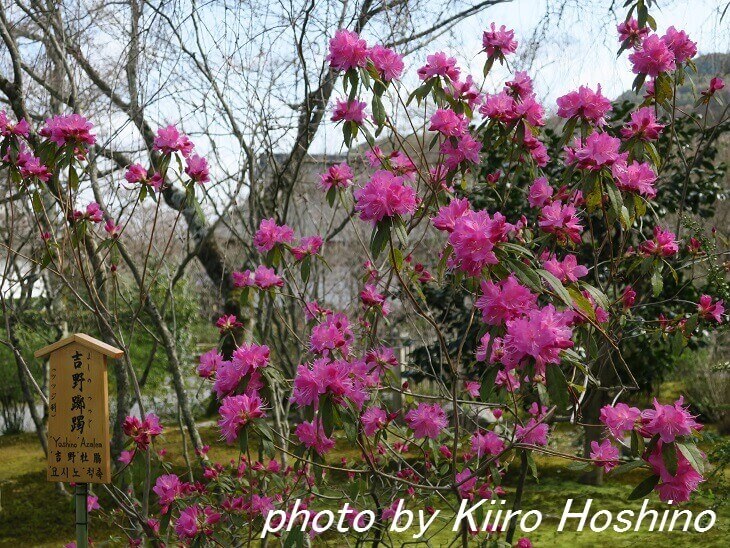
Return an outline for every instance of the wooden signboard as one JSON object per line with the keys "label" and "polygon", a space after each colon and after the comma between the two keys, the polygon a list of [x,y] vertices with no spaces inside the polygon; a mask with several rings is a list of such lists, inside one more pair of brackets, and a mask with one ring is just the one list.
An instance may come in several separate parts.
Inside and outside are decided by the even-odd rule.
{"label": "wooden signboard", "polygon": [[35,352],[35,356],[39,358],[50,354],[47,480],[55,482],[94,483],[111,483],[110,445],[107,370],[107,357],[118,358],[123,355],[123,351],[83,334],[75,334]]}

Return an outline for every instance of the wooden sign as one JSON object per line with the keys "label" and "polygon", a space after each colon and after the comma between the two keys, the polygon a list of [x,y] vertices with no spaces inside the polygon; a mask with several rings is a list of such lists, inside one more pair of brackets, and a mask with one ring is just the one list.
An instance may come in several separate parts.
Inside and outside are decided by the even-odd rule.
{"label": "wooden sign", "polygon": [[107,369],[107,357],[118,358],[123,355],[123,351],[84,334],[75,334],[35,352],[35,357],[40,358],[50,354],[47,480],[55,482],[94,483],[111,483],[109,417]]}

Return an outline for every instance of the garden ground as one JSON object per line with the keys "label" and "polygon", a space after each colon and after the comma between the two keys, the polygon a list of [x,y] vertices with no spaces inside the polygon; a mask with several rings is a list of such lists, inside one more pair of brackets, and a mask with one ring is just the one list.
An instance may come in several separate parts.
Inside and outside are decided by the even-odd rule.
{"label": "garden ground", "polygon": [[[708,532],[700,534],[691,532],[631,532],[620,534],[608,530],[602,533],[566,531],[559,534],[556,530],[566,500],[573,497],[576,507],[582,508],[586,499],[593,498],[593,510],[605,509],[615,513],[625,508],[638,509],[640,504],[625,500],[640,477],[630,472],[615,478],[608,477],[604,487],[592,487],[576,483],[577,472],[567,469],[565,461],[545,456],[536,458],[539,478],[537,482],[531,477],[522,508],[542,511],[544,518],[541,527],[529,535],[536,546],[594,547],[598,546],[629,547],[651,543],[652,548],[693,546],[714,547],[726,546],[730,533],[730,508],[724,504],[717,507],[717,524]],[[73,539],[74,523],[71,500],[57,493],[54,484],[45,481],[45,461],[34,436],[30,434],[0,437],[0,546],[59,546]],[[716,506],[719,500],[717,493],[727,488],[727,470],[705,484],[690,506],[695,513]],[[104,546],[125,546],[123,540],[104,515],[91,518],[91,536]],[[215,428],[205,427],[202,432],[205,441],[212,444],[211,457],[223,463],[238,456],[235,448],[228,448],[217,442],[218,434]],[[159,446],[169,449],[167,458],[176,465],[182,465],[182,456],[174,452],[180,445],[180,432],[171,427]],[[448,522],[442,530],[430,538],[430,546],[445,546],[452,538],[450,516],[442,513]],[[561,449],[568,451],[575,445],[575,437],[561,431],[554,436]],[[341,537],[326,533],[314,545],[341,546]],[[514,478],[507,477],[506,481],[508,502],[512,499]],[[390,538],[395,545],[411,540],[404,534]],[[339,455],[332,457],[348,456],[347,448],[338,448]],[[652,497],[652,508],[666,509]],[[102,507],[110,505],[102,493],[100,497]],[[436,532],[439,526],[435,523],[429,532]]]}

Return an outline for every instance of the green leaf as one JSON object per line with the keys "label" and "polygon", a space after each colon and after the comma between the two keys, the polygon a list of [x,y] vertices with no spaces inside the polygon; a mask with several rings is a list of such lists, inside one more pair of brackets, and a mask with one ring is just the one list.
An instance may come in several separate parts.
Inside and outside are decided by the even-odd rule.
{"label": "green leaf", "polygon": [[704,456],[694,443],[682,442],[677,441],[676,445],[679,450],[695,470],[701,474],[704,474],[705,470],[704,462]]}
{"label": "green leaf", "polygon": [[311,256],[308,256],[303,259],[300,269],[301,269],[301,275],[303,283],[306,284],[309,279],[311,268]]}
{"label": "green leaf", "polygon": [[641,455],[644,453],[645,445],[644,438],[636,430],[632,430],[631,437],[631,448],[632,454],[637,455]]}
{"label": "green leaf", "polygon": [[495,380],[500,368],[493,366],[486,369],[480,380],[480,400],[483,402],[489,402],[492,394],[495,388]]}
{"label": "green leaf", "polygon": [[242,453],[246,453],[248,449],[248,429],[244,427],[239,433],[238,436],[239,447]]}
{"label": "green leaf", "polygon": [[628,500],[635,500],[646,496],[651,493],[651,492],[658,483],[661,478],[657,475],[651,475],[638,484],[631,493],[628,498]]}
{"label": "green leaf", "polygon": [[655,268],[652,274],[651,279],[651,283],[653,292],[653,296],[656,297],[662,292],[663,288],[663,279],[661,269]]}
{"label": "green leaf", "polygon": [[320,399],[320,409],[319,407],[320,416],[325,435],[329,437],[332,433],[334,429],[334,405],[330,397],[325,394]]}
{"label": "green leaf", "polygon": [[561,281],[551,273],[543,269],[537,269],[537,272],[542,278],[546,280],[556,294],[568,307],[573,308],[573,301],[570,294],[563,285]]}
{"label": "green leaf", "polygon": [[615,477],[636,469],[645,467],[645,461],[640,459],[636,459],[627,463],[622,464],[614,469],[610,474]]}
{"label": "green leaf", "polygon": [[565,377],[559,365],[551,365],[547,366],[546,371],[547,388],[550,399],[552,403],[562,410],[567,407],[569,399],[568,385]]}
{"label": "green leaf", "polygon": [[386,112],[380,96],[374,95],[372,100],[373,118],[379,128],[384,125],[386,120]]}
{"label": "green leaf", "polygon": [[677,451],[673,443],[665,443],[662,447],[662,458],[668,472],[672,475],[676,475],[678,464],[677,455]]}
{"label": "green leaf", "polygon": [[571,287],[567,289],[573,300],[576,307],[580,309],[587,317],[594,321],[596,320],[595,311],[590,301],[579,291],[575,287]]}
{"label": "green leaf", "polygon": [[70,166],[69,169],[68,183],[70,188],[77,191],[79,184],[79,178],[78,174],[76,170],[73,166]]}
{"label": "green leaf", "polygon": [[294,527],[289,533],[286,538],[283,544],[283,548],[287,548],[300,547],[304,546],[304,541],[303,532],[300,527]]}
{"label": "green leaf", "polygon": [[371,237],[370,249],[374,259],[378,259],[377,258],[386,246],[389,239],[391,222],[387,220],[383,220],[376,225]]}

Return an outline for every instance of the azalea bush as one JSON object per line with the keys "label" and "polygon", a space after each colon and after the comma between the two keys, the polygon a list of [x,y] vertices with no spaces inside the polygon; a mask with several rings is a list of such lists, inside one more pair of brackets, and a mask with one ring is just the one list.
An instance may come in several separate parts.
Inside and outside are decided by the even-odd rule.
{"label": "azalea bush", "polygon": [[[400,499],[415,500],[424,508],[458,508],[461,500],[505,498],[503,479],[512,463],[520,463],[519,493],[537,452],[566,458],[577,475],[579,467],[640,469],[644,478],[628,496],[639,499],[655,491],[661,500],[673,504],[688,502],[705,476],[705,456],[697,447],[702,428],[681,399],[640,409],[620,401],[638,387],[621,347],[628,328],[678,339],[678,346],[724,323],[723,280],[693,303],[664,293],[664,280],[701,268],[721,272],[712,234],[682,238],[675,228],[657,222],[656,201],[661,194],[663,160],[655,145],[661,134],[671,134],[678,115],[672,101],[674,90],[692,74],[696,46],[685,33],[672,27],[662,34],[640,0],[619,27],[620,55],[628,55],[643,102],[619,126],[609,124],[611,104],[598,88],[583,86],[557,100],[563,153],[550,158],[541,137],[546,115],[527,73],[517,72],[498,92],[486,93],[482,83],[496,64],[506,64],[519,47],[513,31],[492,23],[483,34],[484,75],[465,75],[456,57],[440,52],[429,55],[414,90],[402,84],[405,62],[396,51],[369,43],[352,31],[338,30],[328,47],[331,70],[341,73],[341,94],[331,116],[341,127],[345,146],[367,145],[365,174],[344,162],[321,174],[322,197],[360,232],[364,227],[370,238],[359,241],[363,266],[358,304],[336,311],[310,298],[312,268],[327,265],[327,243],[321,234],[299,234],[275,218],[263,220],[253,240],[261,262],[231,273],[241,306],[255,317],[296,306],[306,322],[306,330],[279,321],[280,332],[305,356],[292,379],[283,374],[263,332],[228,313],[216,320],[222,343],[201,355],[196,372],[216,396],[221,441],[241,448],[238,460],[213,463],[205,446],[197,449],[198,470],[181,477],[152,448],[163,429],[153,413],[123,423],[129,446],[118,458],[117,484],[107,490],[118,506],[119,525],[131,542],[231,545],[259,538],[270,511],[291,512],[298,499],[297,525],[315,519],[324,500],[342,506],[352,540],[389,543],[387,528]],[[91,122],[78,114],[51,117],[39,131],[3,112],[0,116],[3,168],[32,204],[43,245],[33,259],[57,275],[66,261],[100,256],[112,263],[112,274],[129,260],[124,238],[127,219],[113,218],[102,196],[79,193],[79,179],[96,176],[86,160],[96,141]],[[166,185],[182,185],[193,208],[198,194],[214,175],[190,138],[174,126],[158,129],[149,162],[128,166],[123,191],[156,202]],[[466,294],[471,304],[466,335],[478,333],[475,342],[446,331],[443,318],[433,313],[424,293],[435,288]],[[409,318],[435,350],[426,364],[401,363],[397,351],[387,344],[394,317]],[[551,431],[558,417],[593,428],[586,455],[562,454],[550,446]],[[461,543],[515,542],[515,525],[476,532],[463,525],[457,535]],[[410,127],[419,127],[414,112],[428,113],[421,139],[407,141],[390,113],[399,105],[408,107]],[[681,312],[636,324],[635,308],[661,302]],[[49,231],[47,195],[67,219],[62,232]],[[431,378],[436,389],[426,392],[400,378],[411,369]],[[715,78],[696,100],[700,112],[715,99],[724,82]],[[482,176],[481,163],[497,149],[507,160],[502,169]],[[298,528],[275,535],[288,546],[305,544],[305,533]],[[476,206],[469,198],[476,189],[491,196],[489,209]],[[374,525],[365,531],[355,517],[364,509],[372,510]],[[338,443],[356,450],[357,458],[346,460],[335,456]],[[386,133],[398,146],[385,153],[377,138]],[[522,210],[505,215],[504,205],[517,197]],[[600,414],[592,418],[586,406],[598,398]],[[640,295],[635,288],[648,278],[652,290]],[[392,407],[392,394],[401,394],[403,409]],[[586,248],[594,260],[579,261],[579,250]],[[686,204],[679,203],[680,228]],[[493,422],[479,420],[487,410]],[[551,178],[558,165],[563,177]]]}

